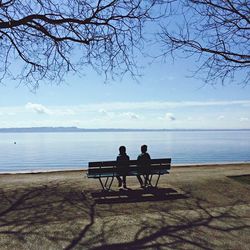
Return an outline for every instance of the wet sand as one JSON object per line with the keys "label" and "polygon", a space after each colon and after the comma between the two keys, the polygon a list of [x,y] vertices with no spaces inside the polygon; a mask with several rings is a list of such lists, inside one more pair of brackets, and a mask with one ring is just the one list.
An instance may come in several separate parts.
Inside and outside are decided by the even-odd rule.
{"label": "wet sand", "polygon": [[72,171],[32,174],[0,174],[0,249],[157,249],[249,249],[250,241],[250,186],[246,180],[250,180],[250,164],[173,166],[169,174],[161,177],[157,190],[141,190],[135,177],[128,178],[129,191],[119,191],[115,179],[112,192],[107,193],[101,192],[101,188],[98,180],[86,178],[86,171]]}

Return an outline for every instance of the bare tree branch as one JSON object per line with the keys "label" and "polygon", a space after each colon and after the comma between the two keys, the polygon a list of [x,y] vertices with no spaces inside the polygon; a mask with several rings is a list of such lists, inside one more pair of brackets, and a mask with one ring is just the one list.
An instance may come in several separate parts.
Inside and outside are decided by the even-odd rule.
{"label": "bare tree branch", "polygon": [[164,47],[163,56],[170,54],[174,56],[179,55],[179,51],[188,57],[197,55],[196,59],[200,62],[197,72],[202,74],[206,73],[205,81],[214,84],[219,81],[223,83],[226,81],[234,81],[239,83],[248,84],[250,79],[250,2],[247,0],[181,0],[174,6],[176,7],[172,13],[172,23],[168,26],[162,24],[162,32],[159,34],[160,40]]}
{"label": "bare tree branch", "polygon": [[60,1],[56,0],[7,0],[0,3],[0,79],[6,79],[6,77],[11,77],[32,86],[34,89],[39,86],[40,81],[50,81],[59,83],[69,71],[75,71],[80,72],[86,67],[91,66],[99,72],[111,77],[120,76],[126,73],[135,74],[137,66],[134,59],[134,50],[140,47],[143,41],[142,30],[144,26],[145,22],[157,19],[157,16],[153,14],[154,8],[169,1],[159,0],[128,0],[124,1],[120,0],[64,0]]}

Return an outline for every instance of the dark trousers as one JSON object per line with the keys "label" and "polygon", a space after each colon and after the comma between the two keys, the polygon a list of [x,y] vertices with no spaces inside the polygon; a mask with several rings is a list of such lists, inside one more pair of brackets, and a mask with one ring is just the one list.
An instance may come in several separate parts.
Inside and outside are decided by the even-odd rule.
{"label": "dark trousers", "polygon": [[[142,174],[145,178],[144,186],[147,186],[145,185],[149,184],[149,174],[145,173],[143,174]],[[137,178],[141,186],[143,186],[143,180],[140,175],[137,175]]]}
{"label": "dark trousers", "polygon": [[126,185],[126,175],[123,175],[122,178],[122,180],[120,176],[118,176],[116,177],[118,181],[120,187],[122,184],[122,182],[125,187]]}

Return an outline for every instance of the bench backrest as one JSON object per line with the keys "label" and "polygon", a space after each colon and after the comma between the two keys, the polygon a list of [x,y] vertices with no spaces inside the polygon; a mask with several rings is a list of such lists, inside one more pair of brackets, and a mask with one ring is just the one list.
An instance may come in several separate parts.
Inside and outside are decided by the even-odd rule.
{"label": "bench backrest", "polygon": [[[117,161],[103,161],[101,162],[89,162],[88,169],[88,175],[90,175],[103,174],[103,175],[111,173],[117,173],[117,169],[116,164],[117,166]],[[151,159],[150,166],[149,171],[150,169],[150,172],[169,170],[171,165],[171,158],[162,158],[160,159]],[[128,172],[138,172],[139,168],[137,164],[137,160],[129,160],[128,163],[129,165]]]}

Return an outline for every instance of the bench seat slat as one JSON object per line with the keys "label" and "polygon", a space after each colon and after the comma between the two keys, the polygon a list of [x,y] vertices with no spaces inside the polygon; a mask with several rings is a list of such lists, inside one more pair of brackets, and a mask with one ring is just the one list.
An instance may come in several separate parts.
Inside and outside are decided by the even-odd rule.
{"label": "bench seat slat", "polygon": [[89,168],[93,168],[104,167],[116,166],[116,161],[105,161],[103,162],[89,162]]}
{"label": "bench seat slat", "polygon": [[[98,178],[111,177],[115,177],[120,175],[116,172],[113,173],[99,173],[91,174],[87,174],[88,178]],[[168,174],[170,173],[166,170],[166,171],[161,170],[163,171],[154,171],[150,172],[150,174],[155,174],[159,175]],[[138,175],[138,172],[130,171],[132,172],[128,172],[127,176],[134,176]]]}
{"label": "bench seat slat", "polygon": [[[89,175],[90,174],[93,173],[105,173],[116,172],[119,170],[115,167],[105,167],[101,168],[92,168],[88,170]],[[158,166],[160,165],[154,166],[154,165],[149,168],[149,172],[156,171],[170,170],[170,165],[164,165]],[[135,166],[131,167],[129,167],[128,172],[133,171],[139,173],[141,169],[139,167]]]}
{"label": "bench seat slat", "polygon": [[161,159],[151,159],[151,164],[171,164],[171,158],[163,158]]}

